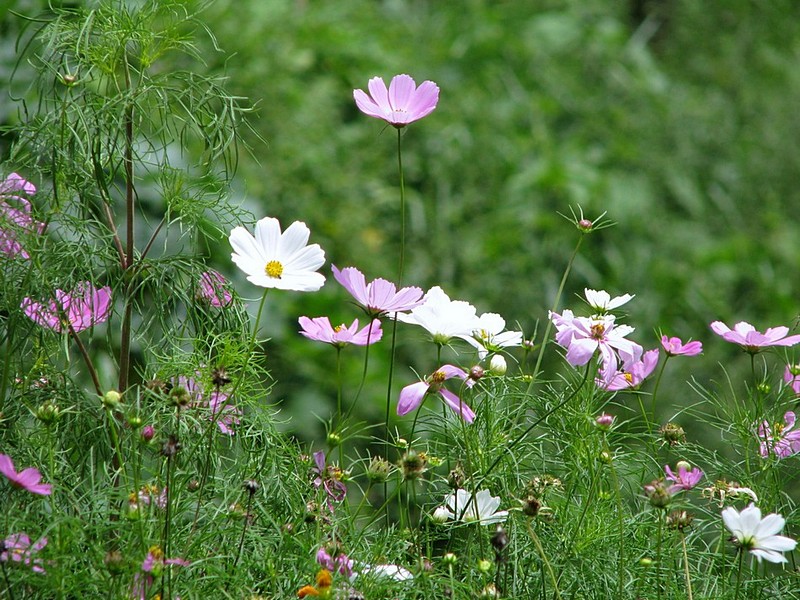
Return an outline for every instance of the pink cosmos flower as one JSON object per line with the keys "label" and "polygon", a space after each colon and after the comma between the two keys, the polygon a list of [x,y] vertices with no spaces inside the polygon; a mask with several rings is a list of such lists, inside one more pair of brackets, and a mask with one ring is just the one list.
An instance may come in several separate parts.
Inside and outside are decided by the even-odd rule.
{"label": "pink cosmos flower", "polygon": [[25,315],[41,326],[52,329],[59,333],[65,330],[70,330],[76,333],[95,325],[104,322],[109,318],[111,309],[111,289],[107,286],[97,289],[88,281],[77,285],[73,291],[69,292],[57,289],[55,293],[56,299],[49,301],[46,305],[36,301],[29,297],[25,297],[21,303],[21,307]]}
{"label": "pink cosmos flower", "polygon": [[447,406],[460,416],[468,423],[472,423],[475,416],[474,412],[457,396],[443,387],[445,381],[452,378],[458,378],[465,382],[466,386],[470,387],[474,384],[474,380],[470,379],[465,371],[452,365],[444,365],[423,381],[408,385],[401,390],[397,408],[397,415],[403,416],[420,406],[427,394],[439,394]]}
{"label": "pink cosmos flower", "polygon": [[795,394],[800,395],[800,364],[791,364],[786,367],[784,375],[784,382],[791,387]]}
{"label": "pink cosmos flower", "polygon": [[767,347],[776,346],[792,346],[800,343],[800,335],[787,336],[790,328],[783,326],[767,329],[763,334],[755,330],[754,326],[745,322],[740,322],[735,325],[733,330],[720,321],[714,321],[710,326],[713,331],[727,341],[739,345],[747,352],[754,354]]}
{"label": "pink cosmos flower", "polygon": [[680,338],[663,335],[661,339],[661,344],[668,356],[676,356],[680,355],[687,356],[694,356],[702,353],[703,348],[701,342],[697,341],[690,341],[684,344]]}
{"label": "pink cosmos flower", "polygon": [[[208,397],[208,401],[204,399],[204,391],[201,385],[194,378],[181,375],[172,380],[173,387],[170,395],[176,399],[178,406],[200,408],[207,407],[211,409],[211,414],[207,417],[209,421],[214,419],[218,412],[222,411],[221,415],[215,419],[220,432],[226,435],[234,435],[233,426],[240,423],[238,417],[242,414],[241,410],[233,406],[229,401],[229,394],[215,388]],[[186,402],[179,401],[181,396],[185,391],[186,397]]]}
{"label": "pink cosmos flower", "polygon": [[190,566],[191,563],[181,558],[165,558],[163,552],[159,546],[153,546],[149,548],[148,553],[141,566],[142,573],[137,573],[134,578],[132,596],[141,600],[146,600],[156,577],[162,574],[165,566],[172,565],[183,567]]}
{"label": "pink cosmos flower", "polygon": [[232,437],[235,433],[233,427],[240,424],[240,419],[238,418],[243,412],[228,402],[229,395],[219,391],[213,391],[209,398],[208,405],[211,410],[210,420],[216,416],[216,423],[221,433]]}
{"label": "pink cosmos flower", "polygon": [[353,95],[359,110],[370,116],[384,120],[399,129],[428,115],[437,107],[439,92],[438,86],[430,81],[425,81],[418,88],[414,80],[408,75],[402,74],[394,77],[390,83],[388,91],[382,77],[374,77],[368,81],[369,96],[361,89],[354,90]]}
{"label": "pink cosmos flower", "polygon": [[599,378],[595,380],[597,386],[608,391],[616,391],[637,388],[655,369],[658,362],[659,352],[656,348],[644,353],[641,360],[625,366],[622,371],[615,372],[610,379],[605,379]]}
{"label": "pink cosmos flower", "polygon": [[688,491],[695,487],[700,480],[704,475],[703,471],[696,467],[689,470],[690,465],[682,460],[677,465],[678,471],[676,475],[672,470],[669,465],[665,465],[666,479],[674,483],[668,489],[669,493],[673,495],[680,491]]}
{"label": "pink cosmos flower", "polygon": [[[311,471],[317,475],[313,482],[315,488],[323,488],[328,496],[329,504],[331,500],[338,502],[344,499],[347,491],[346,485],[341,481],[343,473],[340,468],[333,466],[326,466],[326,457],[324,451],[317,451],[313,455],[315,466]],[[332,509],[330,503],[328,507]]]}
{"label": "pink cosmos flower", "polygon": [[349,558],[346,554],[340,552],[333,558],[324,547],[321,547],[316,554],[316,560],[321,567],[332,572],[338,572],[349,578],[353,575],[353,560]]}
{"label": "pink cosmos flower", "polygon": [[33,571],[39,573],[45,573],[42,560],[31,556],[46,546],[48,542],[47,538],[43,537],[33,544],[26,533],[22,532],[11,535],[4,540],[1,545],[3,549],[0,553],[0,562],[6,562],[10,560],[30,566]]}
{"label": "pink cosmos flower", "polygon": [[311,319],[304,316],[297,319],[302,329],[300,333],[309,339],[330,344],[338,348],[351,344],[362,346],[373,344],[381,339],[383,334],[380,321],[376,318],[371,325],[364,326],[359,332],[357,319],[349,326],[342,324],[332,328],[328,317],[319,317]]}
{"label": "pink cosmos flower", "polygon": [[591,317],[574,317],[571,311],[566,310],[561,315],[551,312],[550,317],[557,329],[556,340],[563,347],[567,348],[566,360],[573,366],[586,365],[598,350],[602,359],[601,378],[605,381],[610,381],[618,370],[618,354],[624,364],[632,364],[639,360],[643,351],[641,346],[624,338],[635,329],[626,325],[616,325],[614,315],[606,315]]}
{"label": "pink cosmos flower", "polygon": [[41,484],[42,475],[38,470],[32,467],[27,468],[18,473],[16,471],[12,460],[8,455],[0,454],[0,473],[6,477],[14,487],[26,490],[34,494],[43,495],[50,495],[52,492],[52,484]]}
{"label": "pink cosmos flower", "polygon": [[347,267],[341,270],[332,264],[332,270],[335,278],[366,310],[370,316],[377,317],[389,314],[411,310],[423,303],[423,291],[417,287],[405,287],[397,291],[395,284],[381,278],[375,279],[367,285],[364,274],[354,267]]}
{"label": "pink cosmos flower", "polygon": [[211,270],[202,273],[200,278],[198,291],[197,295],[199,299],[206,301],[213,307],[219,308],[229,306],[232,302],[232,294],[227,288],[227,283],[224,277],[217,271]]}
{"label": "pink cosmos flower", "polygon": [[764,420],[758,428],[757,436],[760,441],[760,453],[762,457],[767,458],[771,453],[775,454],[778,458],[784,458],[800,452],[800,430],[794,430],[796,419],[795,412],[788,411],[784,414],[783,423],[776,423],[771,427],[768,421]]}
{"label": "pink cosmos flower", "polygon": [[28,254],[17,240],[17,232],[42,234],[44,228],[44,224],[33,219],[30,200],[18,194],[33,195],[36,191],[35,186],[15,173],[11,173],[5,180],[0,182],[0,252],[9,256],[17,255],[25,259],[29,258]]}

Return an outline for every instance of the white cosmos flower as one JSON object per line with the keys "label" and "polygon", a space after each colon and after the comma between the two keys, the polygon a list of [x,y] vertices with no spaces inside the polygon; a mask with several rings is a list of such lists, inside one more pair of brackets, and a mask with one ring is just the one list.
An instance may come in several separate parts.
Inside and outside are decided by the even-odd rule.
{"label": "white cosmos flower", "polygon": [[309,292],[319,290],[325,282],[324,276],[316,272],[325,262],[324,252],[318,244],[307,245],[310,232],[304,222],[295,221],[282,233],[278,219],[266,217],[256,223],[254,236],[243,227],[236,227],[230,232],[229,241],[234,251],[231,256],[234,263],[248,275],[247,280],[260,287]]}
{"label": "white cosmos flower", "polygon": [[605,313],[625,304],[631,300],[635,295],[625,294],[612,299],[609,293],[603,290],[598,291],[586,288],[585,291],[585,298],[590,307],[601,313]]}
{"label": "white cosmos flower", "polygon": [[397,565],[389,564],[373,565],[365,564],[356,572],[350,578],[351,583],[361,575],[390,578],[401,582],[413,579],[413,574],[406,569]]}
{"label": "white cosmos flower", "polygon": [[783,536],[777,535],[783,528],[785,524],[785,519],[779,515],[774,513],[768,515],[762,519],[760,510],[752,503],[740,513],[730,506],[722,511],[722,516],[725,526],[733,535],[738,545],[747,550],[761,562],[761,558],[774,563],[783,563],[788,562],[782,553],[794,550],[797,544],[796,540]]}
{"label": "white cosmos flower", "polygon": [[477,349],[481,360],[485,358],[489,351],[496,351],[500,348],[518,346],[522,345],[522,332],[514,331],[504,331],[505,327],[505,321],[499,314],[493,313],[484,313],[477,319],[477,323],[470,335],[464,336],[459,336]]}
{"label": "white cosmos flower", "polygon": [[422,304],[414,308],[408,313],[397,313],[397,319],[402,322],[421,326],[431,334],[436,343],[445,344],[453,337],[471,337],[473,331],[479,327],[479,323],[475,307],[464,301],[451,301],[449,297],[439,286],[435,286],[425,294]]}
{"label": "white cosmos flower", "polygon": [[445,515],[448,519],[470,523],[478,522],[483,525],[505,522],[509,511],[498,511],[501,498],[492,496],[489,490],[480,490],[474,494],[462,489],[458,489],[445,498],[445,505],[436,509],[434,513],[435,518],[442,519]]}

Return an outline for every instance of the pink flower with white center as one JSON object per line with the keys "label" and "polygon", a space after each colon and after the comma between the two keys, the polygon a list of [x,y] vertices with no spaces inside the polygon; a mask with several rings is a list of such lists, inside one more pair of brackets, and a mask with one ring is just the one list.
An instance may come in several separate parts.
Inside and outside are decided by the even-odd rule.
{"label": "pink flower with white center", "polygon": [[0,182],[0,252],[9,256],[19,256],[27,260],[29,256],[16,237],[18,233],[28,234],[32,233],[41,234],[44,230],[44,224],[32,218],[31,201],[19,194],[32,195],[36,192],[35,186],[15,173],[11,173],[4,181]]}
{"label": "pink flower with white center", "polygon": [[780,458],[784,458],[800,452],[800,430],[794,430],[796,419],[795,413],[791,411],[787,411],[784,415],[782,424],[778,422],[771,426],[768,421],[764,421],[759,425],[757,435],[760,442],[760,455],[766,459],[771,453]]}
{"label": "pink flower with white center", "polygon": [[394,313],[412,310],[424,302],[422,289],[414,286],[406,287],[397,290],[395,284],[381,278],[376,279],[367,284],[363,273],[353,267],[347,267],[341,270],[332,264],[332,270],[334,277],[372,317],[378,317]]}
{"label": "pink flower with white center", "polygon": [[439,90],[438,86],[431,81],[424,81],[418,88],[413,78],[405,74],[394,76],[391,81],[388,90],[382,78],[377,76],[368,81],[369,96],[361,89],[354,90],[353,95],[358,108],[367,115],[384,120],[393,126],[399,129],[428,115],[436,108],[438,102]]}
{"label": "pink flower with white center", "polygon": [[30,566],[33,571],[39,573],[45,573],[42,560],[32,556],[47,545],[48,541],[46,537],[43,537],[33,544],[26,533],[22,532],[8,536],[0,545],[3,549],[0,553],[0,562],[8,562],[9,560]]}
{"label": "pink flower with white center", "polygon": [[503,348],[521,346],[523,337],[522,332],[516,331],[505,331],[505,321],[499,314],[491,313],[483,313],[477,320],[477,326],[470,336],[459,336],[478,350],[479,357],[482,361],[490,352],[496,352]]}
{"label": "pink flower with white center", "polygon": [[434,342],[443,345],[448,343],[454,337],[472,336],[473,331],[479,328],[479,322],[475,307],[464,301],[452,301],[449,297],[439,286],[435,286],[425,294],[424,303],[412,309],[410,313],[397,313],[397,320],[402,322],[421,326],[431,334]]}
{"label": "pink flower with white center", "polygon": [[785,536],[776,535],[783,529],[786,519],[775,513],[770,514],[762,519],[761,511],[752,503],[740,513],[730,506],[722,511],[722,517],[726,528],[732,533],[735,543],[742,549],[748,551],[757,558],[759,563],[763,559],[773,563],[784,563],[788,562],[782,553],[794,550],[798,542]]}
{"label": "pink flower with white center", "polygon": [[32,467],[27,468],[17,473],[13,461],[8,455],[0,454],[0,474],[4,475],[14,487],[25,490],[34,494],[43,495],[50,495],[52,492],[52,485],[40,483],[43,475],[36,469]]}
{"label": "pink flower with white center", "polygon": [[95,325],[105,322],[110,317],[111,307],[111,289],[107,286],[98,289],[91,283],[87,281],[79,284],[69,293],[57,288],[55,295],[55,300],[51,300],[46,304],[35,301],[29,297],[24,298],[21,305],[24,314],[42,327],[50,328],[57,332],[69,331],[77,333]]}
{"label": "pink flower with white center", "polygon": [[209,305],[216,308],[230,306],[232,302],[232,295],[227,286],[227,282],[223,276],[217,271],[211,270],[202,273],[199,282],[197,297],[202,300],[208,302]]}
{"label": "pink flower with white center", "polygon": [[703,348],[701,342],[697,341],[688,341],[685,345],[680,338],[663,335],[661,339],[661,344],[668,356],[677,356],[681,355],[686,356],[694,356],[702,353]]}
{"label": "pink flower with white center", "polygon": [[444,365],[423,381],[408,385],[401,390],[397,408],[397,415],[403,416],[420,406],[427,394],[439,394],[447,406],[460,416],[468,423],[472,423],[475,417],[474,412],[456,395],[443,387],[445,381],[454,378],[460,378],[468,388],[474,385],[474,380],[470,379],[465,371],[452,365]]}
{"label": "pink flower with white center", "polygon": [[703,471],[696,467],[690,469],[691,465],[684,461],[679,461],[676,466],[678,470],[677,474],[673,472],[669,465],[665,465],[666,479],[674,483],[668,489],[669,493],[673,495],[680,491],[688,491],[695,487],[704,475]]}
{"label": "pink flower with white center", "polygon": [[796,395],[800,395],[800,364],[791,364],[786,366],[784,377],[784,382],[793,389]]}
{"label": "pink flower with white center", "polygon": [[358,319],[354,320],[350,327],[343,324],[333,327],[327,317],[308,318],[304,316],[297,319],[302,329],[300,333],[309,339],[330,344],[339,349],[349,344],[364,346],[373,344],[381,340],[383,333],[380,322],[377,318],[369,325],[364,326],[360,331],[358,327]]}
{"label": "pink flower with white center", "polygon": [[602,358],[601,378],[605,381],[610,381],[618,369],[618,354],[624,364],[632,364],[639,360],[643,351],[641,346],[624,338],[635,329],[626,325],[616,325],[614,315],[607,315],[592,317],[569,317],[566,310],[562,316],[551,312],[551,318],[557,329],[556,338],[559,344],[567,348],[566,360],[573,366],[581,366],[587,364],[598,350]]}
{"label": "pink flower with white center", "polygon": [[615,391],[638,388],[641,384],[655,369],[658,362],[659,352],[656,348],[644,353],[641,360],[628,365],[624,366],[622,371],[615,372],[611,378],[607,380],[600,378],[595,380],[597,386],[608,391]]}
{"label": "pink flower with white center", "polygon": [[783,326],[768,328],[764,333],[758,332],[750,323],[742,322],[735,324],[733,330],[720,321],[714,321],[710,326],[713,331],[727,341],[739,345],[746,351],[752,354],[758,353],[764,348],[774,346],[792,346],[800,343],[800,335],[787,336],[790,328]]}
{"label": "pink flower with white center", "polygon": [[585,298],[590,307],[599,313],[604,314],[625,304],[635,297],[634,295],[626,294],[616,297],[612,299],[609,293],[603,290],[598,291],[586,288],[585,291]]}

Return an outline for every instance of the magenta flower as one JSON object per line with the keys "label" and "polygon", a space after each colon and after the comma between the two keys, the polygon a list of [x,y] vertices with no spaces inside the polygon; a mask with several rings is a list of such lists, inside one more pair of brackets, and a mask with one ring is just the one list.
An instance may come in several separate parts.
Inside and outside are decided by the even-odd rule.
{"label": "magenta flower", "polygon": [[639,360],[643,351],[641,346],[624,338],[635,329],[626,325],[616,325],[614,315],[606,315],[591,317],[574,317],[570,310],[560,314],[550,312],[550,317],[557,329],[556,340],[563,347],[567,348],[566,360],[573,366],[586,365],[598,350],[602,359],[601,378],[605,381],[610,381],[616,373],[619,361],[617,354],[624,364],[632,364]]}
{"label": "magenta flower", "polygon": [[703,471],[696,467],[689,470],[690,465],[684,461],[680,461],[677,465],[678,471],[676,475],[672,470],[669,465],[665,465],[666,479],[674,483],[668,488],[668,492],[673,495],[680,491],[688,491],[695,487],[700,480],[704,475]]}
{"label": "magenta flower", "polygon": [[211,410],[210,420],[216,417],[216,423],[221,433],[232,437],[235,433],[233,427],[240,424],[239,417],[243,412],[228,402],[229,394],[218,391],[213,391],[209,398],[208,405]]}
{"label": "magenta flower", "polygon": [[784,375],[784,382],[792,388],[796,395],[800,395],[800,364],[791,365],[791,364],[786,367]]}
{"label": "magenta flower", "polygon": [[344,499],[347,491],[346,485],[342,482],[343,473],[340,468],[333,466],[326,466],[326,459],[324,451],[316,451],[313,456],[316,467],[311,470],[317,475],[313,482],[314,487],[318,488],[322,487],[325,491],[329,501],[329,507],[332,512],[331,500],[338,502]]}
{"label": "magenta flower", "polygon": [[153,546],[149,548],[148,553],[141,566],[141,573],[136,573],[133,584],[132,597],[142,600],[147,600],[150,589],[153,585],[155,578],[162,574],[165,566],[172,565],[183,567],[188,567],[191,563],[181,558],[165,558],[163,552],[159,546]]}
{"label": "magenta flower", "polygon": [[45,573],[42,560],[32,556],[46,546],[48,542],[47,538],[43,537],[33,544],[26,533],[22,532],[8,536],[0,545],[2,552],[0,552],[0,562],[8,562],[9,560],[30,566],[33,571],[39,573]]}
{"label": "magenta flower", "polygon": [[41,484],[42,475],[38,470],[32,467],[27,468],[18,473],[16,472],[13,461],[8,455],[0,454],[0,471],[10,482],[12,486],[29,491],[34,494],[43,495],[50,495],[52,492],[52,484]]}
{"label": "magenta flower", "polygon": [[694,356],[702,353],[703,348],[701,342],[697,341],[690,341],[685,344],[683,344],[682,340],[676,337],[670,337],[663,335],[661,339],[661,344],[668,356],[677,356],[681,355],[686,356]]}
{"label": "magenta flower", "polygon": [[458,378],[465,382],[466,386],[470,387],[474,384],[474,380],[469,378],[467,373],[461,369],[452,365],[444,365],[423,381],[408,385],[401,390],[397,408],[397,415],[402,416],[419,407],[427,394],[439,394],[447,406],[460,416],[468,423],[472,423],[475,417],[474,412],[457,396],[443,387],[445,381],[452,378]]}
{"label": "magenta flower", "polygon": [[796,419],[795,412],[788,411],[784,414],[783,423],[776,423],[771,427],[768,421],[764,420],[758,428],[757,436],[760,442],[760,455],[766,459],[772,452],[779,458],[784,458],[800,452],[800,430],[794,430]]}
{"label": "magenta flower", "polygon": [[335,327],[331,326],[328,317],[319,317],[311,319],[304,316],[297,319],[302,329],[300,333],[309,339],[330,344],[338,348],[342,348],[348,344],[352,344],[361,346],[370,345],[381,340],[383,333],[379,319],[374,319],[372,323],[358,330],[358,319],[354,320],[350,327],[342,324]]}
{"label": "magenta flower", "polygon": [[370,116],[384,120],[399,129],[428,115],[437,107],[439,92],[438,86],[430,81],[425,81],[418,88],[414,80],[409,75],[401,74],[392,78],[388,91],[382,77],[374,77],[368,81],[369,96],[361,89],[354,90],[353,95],[359,110]]}
{"label": "magenta flower", "polygon": [[643,354],[642,359],[624,367],[622,371],[618,371],[609,379],[599,378],[595,380],[597,386],[608,391],[616,391],[637,388],[655,369],[658,362],[659,352],[656,348]]}
{"label": "magenta flower", "polygon": [[727,341],[739,345],[747,352],[754,354],[767,347],[776,346],[792,346],[800,343],[800,335],[787,336],[790,328],[783,326],[767,329],[763,334],[757,331],[751,324],[744,322],[736,323],[733,330],[720,321],[714,321],[710,326],[713,331]]}
{"label": "magenta flower", "polygon": [[370,316],[377,317],[393,313],[411,310],[423,303],[423,291],[417,287],[405,287],[397,291],[395,284],[381,278],[376,279],[367,284],[363,273],[353,267],[347,267],[341,270],[332,264],[332,270],[335,278],[366,310]]}
{"label": "magenta flower", "polygon": [[[17,232],[25,234],[34,233],[41,234],[44,229],[44,224],[33,219],[30,200],[18,194],[33,195],[36,191],[35,186],[15,173],[11,173],[4,181],[0,182],[0,252],[9,256],[19,256],[25,259],[29,258],[28,254],[17,240]],[[14,204],[8,204],[10,200]]]}
{"label": "magenta flower", "polygon": [[67,292],[57,289],[55,293],[57,299],[49,301],[46,305],[35,301],[29,297],[25,297],[21,303],[21,307],[25,315],[41,326],[52,329],[59,333],[65,330],[70,330],[76,333],[95,325],[106,321],[110,317],[111,303],[111,289],[107,286],[97,289],[88,281],[77,285],[73,291]]}
{"label": "magenta flower", "polygon": [[349,578],[353,575],[353,560],[349,558],[346,554],[340,552],[336,554],[335,558],[330,555],[324,547],[321,547],[316,554],[316,560],[321,567],[332,572],[338,572]]}
{"label": "magenta flower", "polygon": [[232,302],[232,294],[227,288],[227,283],[224,277],[216,271],[211,270],[202,273],[199,282],[199,286],[197,294],[198,298],[207,302],[213,307],[219,308],[229,306]]}
{"label": "magenta flower", "polygon": [[[173,387],[170,395],[179,407],[203,408],[207,407],[211,409],[211,414],[207,417],[209,421],[215,419],[220,432],[226,435],[234,435],[233,426],[240,423],[239,417],[243,412],[229,403],[229,394],[216,389],[210,393],[208,401],[204,399],[204,392],[201,385],[194,378],[181,375],[176,379],[172,379]],[[221,411],[220,417],[215,416]]]}

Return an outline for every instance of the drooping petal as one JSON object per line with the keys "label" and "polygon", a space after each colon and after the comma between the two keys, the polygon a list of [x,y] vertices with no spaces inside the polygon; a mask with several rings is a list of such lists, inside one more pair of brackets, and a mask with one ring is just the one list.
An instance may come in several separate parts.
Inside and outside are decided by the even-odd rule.
{"label": "drooping petal", "polygon": [[424,382],[418,382],[406,386],[401,390],[397,407],[397,415],[402,416],[410,412],[420,406],[429,388],[428,384]]}

